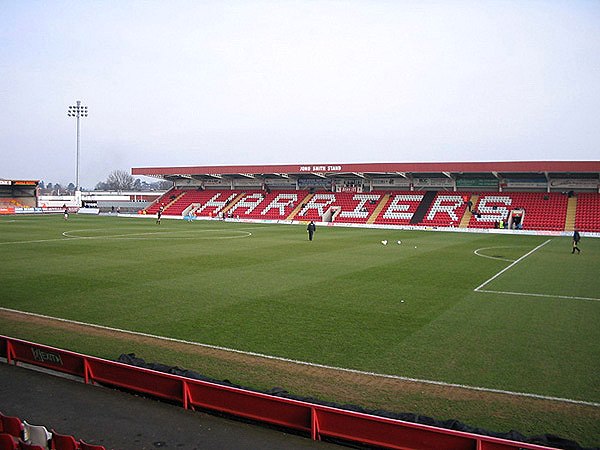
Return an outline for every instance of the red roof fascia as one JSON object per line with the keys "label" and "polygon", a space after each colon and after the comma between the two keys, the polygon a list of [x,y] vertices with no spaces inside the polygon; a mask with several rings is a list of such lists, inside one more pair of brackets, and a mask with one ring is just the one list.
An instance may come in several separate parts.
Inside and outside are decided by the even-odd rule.
{"label": "red roof fascia", "polygon": [[305,164],[283,165],[215,166],[150,167],[146,168],[132,168],[132,175],[193,175],[212,174],[216,175],[235,174],[248,174],[293,173],[297,174],[306,173],[346,173],[350,172],[371,173],[411,172],[422,173],[461,172],[471,173],[492,172],[600,172],[600,161],[522,161],[518,162],[448,162],[400,163]]}

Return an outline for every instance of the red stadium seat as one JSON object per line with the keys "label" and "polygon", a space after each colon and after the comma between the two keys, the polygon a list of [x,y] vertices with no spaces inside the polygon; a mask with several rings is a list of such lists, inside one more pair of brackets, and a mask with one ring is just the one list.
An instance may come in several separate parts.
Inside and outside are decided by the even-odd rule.
{"label": "red stadium seat", "polygon": [[23,438],[23,433],[24,427],[22,421],[17,417],[7,416],[0,414],[0,419],[2,422],[2,432],[10,435],[16,438]]}
{"label": "red stadium seat", "polygon": [[86,443],[84,440],[80,440],[79,442],[80,446],[80,450],[106,450],[104,446],[100,445],[95,445]]}
{"label": "red stadium seat", "polygon": [[0,433],[0,450],[17,450],[18,448],[18,442],[10,434],[6,433]]}
{"label": "red stadium seat", "polygon": [[[525,210],[522,224],[524,229],[537,230],[564,231],[569,197],[560,192],[491,192],[441,191],[436,193],[420,223],[412,223],[413,217],[423,202],[426,191],[406,191],[334,192],[322,190],[313,194],[306,190],[269,190],[251,189],[243,190],[183,188],[170,190],[144,211],[148,214],[155,214],[161,205],[165,206],[164,216],[181,216],[186,212],[193,212],[196,217],[216,218],[221,216],[243,219],[265,220],[330,221],[340,223],[350,223],[365,224],[369,222],[385,225],[412,225],[430,227],[456,227],[467,224],[469,228],[494,228],[501,219],[506,223],[512,210],[519,209]],[[600,231],[600,193],[578,193],[575,226],[582,231]],[[469,212],[465,198],[471,198],[475,194],[479,198],[472,207],[473,214]],[[377,210],[377,217],[372,217]]]}
{"label": "red stadium seat", "polygon": [[575,228],[581,231],[596,232],[600,232],[600,193],[579,193],[577,196],[577,206],[575,220]]}
{"label": "red stadium seat", "polygon": [[39,445],[31,444],[21,441],[19,444],[19,450],[44,450],[48,447],[44,447]]}
{"label": "red stadium seat", "polygon": [[73,436],[69,435],[63,435],[58,433],[54,430],[52,430],[51,448],[55,450],[79,450],[80,448],[78,443]]}
{"label": "red stadium seat", "polygon": [[568,197],[559,193],[529,192],[508,192],[504,193],[492,192],[479,193],[479,200],[473,207],[480,215],[473,214],[469,223],[469,228],[494,228],[495,224],[501,219],[506,222],[510,212],[515,209],[523,209],[525,213],[522,224],[524,229],[535,230],[548,230],[559,231],[564,230],[566,218]]}

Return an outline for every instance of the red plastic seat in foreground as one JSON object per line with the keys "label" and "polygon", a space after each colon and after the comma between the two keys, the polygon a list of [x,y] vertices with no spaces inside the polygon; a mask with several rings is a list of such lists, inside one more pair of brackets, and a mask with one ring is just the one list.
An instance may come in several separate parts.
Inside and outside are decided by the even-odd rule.
{"label": "red plastic seat in foreground", "polygon": [[17,417],[7,416],[0,414],[0,419],[2,423],[2,432],[10,435],[16,438],[23,438],[23,433],[24,427],[22,421]]}
{"label": "red plastic seat in foreground", "polygon": [[104,446],[100,445],[89,444],[84,441],[85,440],[80,440],[79,442],[80,446],[80,450],[106,450]]}
{"label": "red plastic seat in foreground", "polygon": [[43,450],[46,449],[42,446],[33,444],[29,444],[21,441],[19,444],[19,450]]}
{"label": "red plastic seat in foreground", "polygon": [[73,436],[69,435],[64,435],[57,433],[53,428],[52,435],[51,448],[55,450],[80,450],[79,445]]}
{"label": "red plastic seat in foreground", "polygon": [[18,444],[16,440],[9,434],[5,433],[0,433],[0,450],[17,450],[18,448]]}

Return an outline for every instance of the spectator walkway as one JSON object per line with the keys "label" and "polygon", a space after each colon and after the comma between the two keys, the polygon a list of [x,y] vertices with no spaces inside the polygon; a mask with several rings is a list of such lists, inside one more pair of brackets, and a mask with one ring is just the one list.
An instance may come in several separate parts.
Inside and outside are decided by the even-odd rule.
{"label": "spectator walkway", "polygon": [[187,450],[198,449],[339,449],[343,447],[330,443],[313,441],[308,438],[261,426],[188,410],[178,406],[103,387],[87,385],[79,381],[7,364],[0,359],[0,411],[6,415],[16,416],[32,424],[53,428],[61,434],[68,434],[91,443],[103,445],[108,449],[130,450],[163,448]]}

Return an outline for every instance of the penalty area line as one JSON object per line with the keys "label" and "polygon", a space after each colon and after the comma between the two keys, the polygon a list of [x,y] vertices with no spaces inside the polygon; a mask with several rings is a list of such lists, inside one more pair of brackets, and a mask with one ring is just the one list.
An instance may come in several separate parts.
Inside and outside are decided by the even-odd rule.
{"label": "penalty area line", "polygon": [[506,267],[497,273],[477,287],[473,290],[476,292],[480,291],[484,286],[488,284],[495,279],[514,266],[533,253],[551,241],[551,239],[547,240],[530,251],[516,260]]}
{"label": "penalty area line", "polygon": [[511,295],[526,296],[538,297],[547,298],[555,298],[573,300],[600,301],[600,298],[582,297],[576,296],[554,295],[550,294],[530,293],[521,292],[501,291],[489,290],[481,289],[476,292],[486,293]]}
{"label": "penalty area line", "polygon": [[153,339],[173,342],[234,353],[243,355],[313,367],[362,375],[418,383],[455,388],[513,396],[552,401],[596,407],[600,407],[600,403],[529,393],[518,392],[491,388],[481,387],[431,380],[427,380],[395,375],[382,374],[371,372],[325,365],[269,355],[254,352],[238,350],[225,347],[172,338],[100,325],[82,322],[35,313],[16,310],[0,307],[0,310],[18,314],[47,319],[120,333],[151,338]]}

